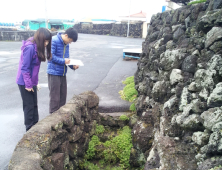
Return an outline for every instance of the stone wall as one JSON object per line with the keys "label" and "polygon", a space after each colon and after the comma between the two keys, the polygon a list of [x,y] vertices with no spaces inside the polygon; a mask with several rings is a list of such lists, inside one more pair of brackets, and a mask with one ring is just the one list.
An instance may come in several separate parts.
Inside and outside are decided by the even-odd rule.
{"label": "stone wall", "polygon": [[183,7],[176,10],[168,11],[154,15],[152,17],[147,37],[143,43],[143,47],[141,56],[138,62],[138,68],[135,74],[135,85],[138,92],[137,113],[140,119],[133,128],[133,147],[131,151],[131,160],[137,160],[134,164],[139,167],[145,163],[145,170],[156,168],[160,170],[207,170],[222,165],[222,71],[221,67],[222,63],[222,19],[222,0],[208,0],[207,2]]}
{"label": "stone wall", "polygon": [[65,105],[57,111],[40,121],[27,132],[19,142],[16,147],[13,154],[9,164],[9,170],[49,170],[76,169],[82,161],[86,150],[88,149],[88,144],[91,136],[95,133],[96,123],[99,123],[98,109],[99,97],[93,92],[86,92],[74,97]]}
{"label": "stone wall", "polygon": [[30,37],[34,36],[34,33],[36,32],[32,31],[0,31],[0,41],[19,41],[26,40]]}
{"label": "stone wall", "polygon": [[[104,35],[108,35],[117,36],[126,37],[127,35],[128,24],[126,23],[122,23],[120,24],[75,24],[74,27],[78,32],[78,33],[93,34]],[[142,31],[143,33],[142,27],[143,23],[136,23],[134,24],[130,24],[129,27],[129,36],[132,37],[137,38],[141,38],[142,36]]]}
{"label": "stone wall", "polygon": [[[1,31],[0,29],[0,41],[19,41],[26,40],[30,37],[33,37],[35,33],[35,31]],[[58,33],[56,32],[51,32],[52,36],[56,35]]]}

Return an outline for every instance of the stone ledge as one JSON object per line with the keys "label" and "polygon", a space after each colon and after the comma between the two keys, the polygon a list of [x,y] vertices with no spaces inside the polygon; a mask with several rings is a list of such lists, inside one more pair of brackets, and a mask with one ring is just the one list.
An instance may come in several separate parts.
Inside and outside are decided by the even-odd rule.
{"label": "stone ledge", "polygon": [[[57,111],[40,121],[28,131],[18,143],[15,149],[9,164],[9,170],[42,170],[48,169],[61,170],[61,167],[65,168],[66,166],[73,165],[74,157],[79,154],[74,152],[81,150],[83,157],[88,145],[89,139],[95,132],[96,124],[96,120],[99,116],[98,115],[98,109],[99,99],[97,95],[93,92],[88,91],[81,94],[72,98],[67,104],[62,107]],[[79,131],[74,133],[76,133],[77,137],[72,136],[73,130]],[[92,113],[95,116],[91,116]],[[75,148],[72,147],[74,144]]]}

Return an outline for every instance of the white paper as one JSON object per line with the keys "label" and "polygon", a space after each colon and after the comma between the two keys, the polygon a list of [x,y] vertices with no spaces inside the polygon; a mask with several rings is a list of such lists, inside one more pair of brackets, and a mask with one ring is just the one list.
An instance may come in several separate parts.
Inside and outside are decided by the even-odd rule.
{"label": "white paper", "polygon": [[70,63],[65,65],[75,65],[84,66],[83,62],[81,60],[71,59],[70,58]]}

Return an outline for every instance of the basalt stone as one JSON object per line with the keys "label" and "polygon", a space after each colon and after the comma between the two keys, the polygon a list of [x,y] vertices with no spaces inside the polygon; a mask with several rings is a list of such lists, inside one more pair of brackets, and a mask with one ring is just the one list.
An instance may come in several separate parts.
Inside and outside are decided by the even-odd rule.
{"label": "basalt stone", "polygon": [[222,12],[221,8],[220,10],[216,10],[208,12],[207,14],[202,16],[198,21],[197,23],[197,27],[198,31],[203,31],[204,33],[208,33],[206,32],[210,31],[210,29],[216,25],[219,25],[221,22],[221,17],[220,17]]}
{"label": "basalt stone", "polygon": [[171,122],[172,117],[176,114],[178,113],[178,107],[179,101],[177,97],[176,96],[172,96],[168,101],[164,103],[162,114],[162,117],[160,119],[160,129],[161,133],[165,136],[176,137],[178,137],[182,135],[182,131],[180,127],[176,125],[172,125]]}
{"label": "basalt stone", "polygon": [[182,65],[182,71],[188,72],[191,73],[195,73],[197,64],[197,59],[198,57],[194,55],[189,55],[191,56],[186,57],[183,62]]}
{"label": "basalt stone", "polygon": [[45,170],[50,170],[54,169],[54,166],[52,164],[52,157],[50,156],[45,158],[42,160],[42,168]]}
{"label": "basalt stone", "polygon": [[182,28],[179,28],[174,32],[173,36],[173,40],[176,41],[181,37],[179,36],[181,36],[185,33],[183,29]]}
{"label": "basalt stone", "polygon": [[[208,61],[207,65],[207,69],[210,70],[216,70],[219,75],[221,76],[222,75],[222,71],[221,67],[220,67],[222,63],[222,59],[221,55],[215,55]],[[220,80],[217,81],[220,82]]]}
{"label": "basalt stone", "polygon": [[74,142],[80,139],[83,132],[80,128],[80,126],[76,125],[71,129],[70,130],[71,133],[68,134],[69,141]]}
{"label": "basalt stone", "polygon": [[203,124],[206,129],[211,130],[212,130],[212,127],[217,123],[222,121],[222,109],[219,107],[213,107],[215,108],[211,108],[206,111],[205,111],[201,114],[201,118],[204,120],[204,124]]}
{"label": "basalt stone", "polygon": [[64,169],[64,153],[54,153],[52,156],[52,165],[54,166],[54,170],[59,170]]}
{"label": "basalt stone", "polygon": [[222,41],[216,41],[218,42],[214,42],[212,46],[210,46],[210,50],[214,51],[215,54],[222,54]]}
{"label": "basalt stone", "polygon": [[167,98],[169,98],[171,94],[170,89],[170,83],[168,82],[163,81],[159,81],[155,83],[152,89],[152,98],[157,102],[163,102],[167,100],[169,99]]}
{"label": "basalt stone", "polygon": [[[191,11],[188,7],[187,5],[186,7],[183,11],[182,9],[182,12],[180,13],[179,20],[182,24],[189,15],[190,15]],[[187,9],[186,10],[186,8],[187,8]]]}
{"label": "basalt stone", "polygon": [[173,85],[175,84],[183,81],[183,78],[182,73],[180,69],[173,69],[170,75],[170,84]]}
{"label": "basalt stone", "polygon": [[[197,170],[207,170],[212,169],[216,167],[220,167],[218,166],[222,165],[222,158],[220,156],[217,156],[207,159],[203,162],[199,164]],[[216,168],[219,170],[222,168]]]}
{"label": "basalt stone", "polygon": [[205,47],[205,48],[209,48],[215,41],[218,41],[222,39],[222,28],[220,27],[213,27],[207,34],[206,38]]}
{"label": "basalt stone", "polygon": [[201,90],[201,89],[205,88],[211,91],[211,93],[214,88],[215,84],[214,78],[216,74],[216,70],[210,70],[200,69],[196,71],[194,77],[197,87],[197,88]]}
{"label": "basalt stone", "polygon": [[173,24],[172,29],[173,34],[181,25],[182,24],[177,24],[179,25],[174,25]]}
{"label": "basalt stone", "polygon": [[191,20],[197,20],[199,14],[203,9],[204,4],[202,3],[195,5],[193,10],[192,11],[190,16],[191,18]]}
{"label": "basalt stone", "polygon": [[172,49],[176,48],[176,43],[175,43],[171,40],[167,42],[166,47],[167,50],[174,50]]}
{"label": "basalt stone", "polygon": [[162,153],[160,154],[159,155],[161,164],[161,168],[168,170],[187,169],[192,170],[196,170],[197,166],[196,159],[195,161],[195,156],[197,152],[196,146],[183,140],[180,140],[180,138],[174,138],[166,136],[163,136],[158,133],[156,135],[155,143],[158,144],[157,147],[158,153]]}
{"label": "basalt stone", "polygon": [[166,52],[161,54],[160,57],[160,66],[163,70],[168,71],[172,69],[178,69],[180,68],[183,61],[187,54],[182,52],[181,50],[177,50],[169,51],[171,50],[166,50]]}
{"label": "basalt stone", "polygon": [[132,130],[132,139],[133,147],[137,149],[142,151],[143,153],[149,149],[151,148],[153,139],[154,137],[154,125],[150,124],[152,123],[147,123],[143,121],[138,121],[134,126]]}
{"label": "basalt stone", "polygon": [[165,19],[165,24],[171,24],[172,19],[172,15],[168,15]]}
{"label": "basalt stone", "polygon": [[192,138],[193,141],[199,145],[202,146],[207,144],[209,140],[209,133],[202,132],[198,131],[199,132],[194,132]]}
{"label": "basalt stone", "polygon": [[222,104],[222,83],[218,83],[216,86],[216,87],[210,95],[207,101],[208,108],[209,107],[220,107]]}
{"label": "basalt stone", "polygon": [[[155,71],[149,71],[148,69],[144,69],[144,77],[150,77],[148,78],[155,82],[159,80],[159,76],[158,78],[159,74]],[[146,82],[149,83],[149,81]]]}
{"label": "basalt stone", "polygon": [[163,44],[165,44],[171,40],[173,39],[173,35],[171,34],[164,34],[163,37]]}
{"label": "basalt stone", "polygon": [[129,161],[130,165],[132,165],[134,167],[140,167],[144,165],[145,163],[145,159],[144,155],[140,150],[135,148],[131,148],[130,157]]}
{"label": "basalt stone", "polygon": [[62,129],[58,131],[55,136],[53,136],[51,143],[51,149],[54,150],[58,148],[58,146],[65,142],[67,139],[68,141],[68,132],[66,130]]}
{"label": "basalt stone", "polygon": [[174,25],[178,24],[179,22],[178,23],[179,18],[179,14],[180,14],[179,10],[176,10],[174,14],[173,15],[171,23]]}
{"label": "basalt stone", "polygon": [[[159,57],[162,53],[166,51],[166,46],[164,45],[159,44],[161,45],[159,48],[155,49],[155,54],[157,55],[158,59]],[[164,44],[164,42],[161,43]]]}
{"label": "basalt stone", "polygon": [[159,154],[156,147],[153,147],[149,153],[149,155],[147,159],[147,163],[146,161],[144,169],[145,170],[155,169],[160,167],[160,159]]}
{"label": "basalt stone", "polygon": [[158,34],[161,32],[157,31],[155,32],[149,37],[149,41],[152,42],[156,40],[158,36]]}
{"label": "basalt stone", "polygon": [[145,101],[146,97],[145,95],[139,95],[136,103],[137,116],[141,116],[144,109],[146,109],[146,105],[144,101]]}
{"label": "basalt stone", "polygon": [[132,115],[129,120],[129,127],[132,128],[133,128],[133,127],[137,122],[139,119],[140,118],[136,115]]}
{"label": "basalt stone", "polygon": [[222,8],[222,0],[214,0],[213,6],[213,10]]}
{"label": "basalt stone", "polygon": [[201,50],[201,56],[202,57],[198,58],[197,62],[200,63],[204,63],[207,67],[206,63],[212,58],[215,53],[213,51],[205,49]]}
{"label": "basalt stone", "polygon": [[184,85],[186,85],[190,84],[193,80],[194,75],[192,73],[186,72],[182,72],[183,79]]}
{"label": "basalt stone", "polygon": [[190,17],[188,16],[185,20],[186,29],[187,28],[191,26],[191,24]]}
{"label": "basalt stone", "polygon": [[222,136],[221,132],[217,131],[215,132],[213,132],[210,136],[209,141],[207,145],[207,154],[210,155],[221,155],[222,151],[222,144],[221,139],[222,141]]}
{"label": "basalt stone", "polygon": [[171,28],[169,27],[164,27],[163,30],[163,34],[171,34],[172,32]]}

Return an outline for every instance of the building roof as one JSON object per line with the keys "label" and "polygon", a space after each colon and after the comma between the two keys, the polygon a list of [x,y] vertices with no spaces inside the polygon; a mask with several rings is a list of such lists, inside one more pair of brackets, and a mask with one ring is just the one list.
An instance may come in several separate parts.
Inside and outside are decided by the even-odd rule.
{"label": "building roof", "polygon": [[[141,11],[142,12],[130,15],[130,17],[131,18],[146,18],[146,13]],[[129,17],[129,16],[119,16],[122,17]]]}
{"label": "building roof", "polygon": [[[58,25],[62,25],[64,21],[65,22],[70,22],[74,23],[73,20],[61,19],[50,19],[49,17],[48,22],[51,24]],[[37,18],[39,19],[31,20],[24,20],[23,22],[25,23],[26,21],[26,23],[30,21],[32,22],[39,23],[45,22],[45,19],[43,18]]]}
{"label": "building roof", "polygon": [[146,18],[146,13],[145,13],[141,11],[142,12],[130,15],[130,17],[144,18]]}

